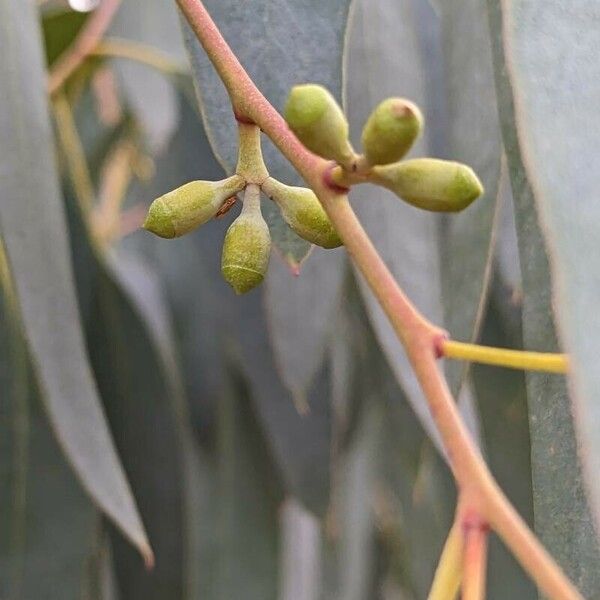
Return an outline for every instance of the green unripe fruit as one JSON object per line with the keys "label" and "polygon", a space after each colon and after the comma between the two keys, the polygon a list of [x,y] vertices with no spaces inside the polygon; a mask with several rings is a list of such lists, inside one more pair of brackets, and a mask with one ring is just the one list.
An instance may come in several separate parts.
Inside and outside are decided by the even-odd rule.
{"label": "green unripe fruit", "polygon": [[163,238],[173,238],[181,236],[193,230],[213,218],[226,200],[243,189],[245,185],[244,179],[237,175],[216,182],[206,181],[194,181],[186,184],[156,199],[151,205],[143,227],[149,231]]}
{"label": "green unripe fruit", "polygon": [[333,160],[343,165],[347,165],[351,163],[355,155],[348,138],[349,132],[349,126],[344,114],[334,98],[324,87],[314,84],[306,84],[293,87],[288,97],[284,111],[285,119],[292,130],[304,145],[314,153],[324,158]]}
{"label": "green unripe fruit", "polygon": [[246,190],[242,211],[229,228],[225,237],[222,253],[222,273],[225,279],[232,287],[237,295],[246,293],[258,285],[263,281],[269,263],[271,244],[271,239],[268,227],[262,216],[260,209],[260,189],[254,185],[249,185]]}
{"label": "green unripe fruit", "polygon": [[380,103],[370,115],[363,129],[362,136],[362,144],[366,159],[372,165],[382,165],[397,162],[407,153],[419,135],[423,124],[423,118],[420,110],[415,104],[402,98],[390,98]]}
{"label": "green unripe fruit", "polygon": [[485,191],[477,176],[471,168],[461,163],[428,158],[421,158],[373,168],[371,180],[389,189],[405,201],[419,208],[431,211],[442,212],[456,212],[462,210],[468,206]]}
{"label": "green unripe fruit", "polygon": [[262,188],[265,193],[277,203],[281,210],[283,218],[295,233],[304,239],[316,245],[329,249],[341,246],[342,242],[332,225],[324,209],[316,196],[310,189],[285,185],[270,177],[263,183]]}

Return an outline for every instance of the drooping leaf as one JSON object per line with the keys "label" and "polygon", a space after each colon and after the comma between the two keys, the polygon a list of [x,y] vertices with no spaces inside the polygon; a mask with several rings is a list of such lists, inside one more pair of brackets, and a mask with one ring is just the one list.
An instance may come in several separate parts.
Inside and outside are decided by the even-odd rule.
{"label": "drooping leaf", "polygon": [[98,513],[75,479],[57,444],[43,410],[33,378],[10,280],[3,253],[0,246],[0,338],[4,341],[0,346],[0,387],[2,394],[0,417],[0,500],[2,511],[0,522],[0,596],[17,600],[43,597],[49,600],[78,599],[88,580],[89,563],[93,556],[98,527]]}
{"label": "drooping leaf", "polygon": [[[170,137],[176,129],[179,117],[176,93],[171,82],[165,75],[148,66],[131,61],[120,61],[115,63],[115,68],[119,76],[119,82],[134,113],[141,123],[148,144],[151,150],[156,153],[164,151]],[[175,2],[162,0],[123,0],[110,28],[109,35],[137,43],[146,44],[163,52],[177,63],[184,63],[185,55],[177,11]]]}
{"label": "drooping leaf", "polygon": [[[389,96],[402,96],[412,100],[426,109],[422,59],[410,4],[384,0],[370,1],[362,0],[356,3],[349,44],[347,103],[352,135],[357,139],[368,115],[378,102]],[[410,299],[434,323],[443,324],[439,216],[419,210],[402,202],[386,190],[366,185],[352,189],[351,196],[356,212],[382,257]],[[415,376],[402,347],[380,306],[364,282],[360,280],[369,315],[381,346],[415,411],[436,444],[441,448],[439,437]],[[416,145],[414,152],[420,155],[426,153],[427,142],[424,136]]]}
{"label": "drooping leaf", "polygon": [[[442,293],[445,327],[453,338],[465,341],[476,341],[491,272],[492,250],[494,244],[502,150],[493,76],[493,69],[485,0],[449,0],[440,2],[442,45],[445,68],[443,75],[447,101],[447,158],[465,163],[474,169],[484,186],[485,194],[464,211],[456,215],[445,215],[442,220],[440,245]],[[466,365],[456,361],[447,361],[446,370],[451,390],[458,393]]]}
{"label": "drooping leaf", "polygon": [[[293,396],[283,383],[278,373],[264,312],[264,286],[243,296],[236,296],[223,279],[220,270],[221,250],[226,229],[234,216],[228,213],[224,218],[211,221],[189,236],[175,240],[155,240],[146,232],[135,233],[128,242],[153,260],[165,281],[165,286],[172,307],[194,427],[209,448],[214,433],[215,409],[220,397],[220,391],[227,379],[224,356],[233,347],[251,386],[252,396],[262,425],[288,489],[313,511],[322,515],[328,504],[331,430],[331,417],[328,402],[325,368],[321,368],[316,380],[305,392],[306,399],[312,407],[310,418],[302,417],[295,409]],[[193,112],[181,105],[182,124],[164,159],[157,162],[157,181],[148,189],[138,191],[136,199],[146,202],[186,181],[193,179],[218,179],[224,175],[209,154],[204,132]]]}
{"label": "drooping leaf", "polygon": [[[441,548],[453,513],[454,495],[448,471],[423,431],[387,363],[379,351],[375,337],[355,291],[344,294],[349,300],[339,312],[345,312],[350,332],[345,342],[350,348],[351,368],[346,371],[355,408],[353,432],[335,456],[336,472],[355,473],[346,483],[355,480],[352,493],[338,477],[333,482],[339,487],[333,496],[337,503],[334,514],[349,531],[341,531],[334,550],[341,561],[338,567],[338,583],[347,594],[374,589],[381,593],[381,585],[397,587],[409,598],[426,597]],[[355,597],[374,597],[375,591],[370,594]]]}
{"label": "drooping leaf", "polygon": [[[294,84],[309,82],[319,83],[327,87],[339,100],[342,95],[342,68],[343,50],[350,0],[335,0],[324,2],[313,0],[278,0],[266,3],[260,0],[251,0],[241,3],[231,0],[209,0],[205,5],[230,45],[259,88],[276,108],[281,111],[288,93]],[[184,22],[184,34],[190,55],[207,132],[215,153],[228,171],[235,167],[237,152],[237,131],[228,96],[213,67],[188,26]],[[265,213],[274,241],[289,262],[299,264],[309,251],[310,245],[296,236],[283,221],[276,207],[266,204]],[[264,151],[266,163],[271,175],[288,184],[298,184],[299,180],[293,169],[270,143],[265,143]]]}
{"label": "drooping leaf", "polygon": [[215,598],[233,598],[241,594],[249,600],[277,600],[279,585],[278,568],[280,535],[279,531],[278,508],[282,498],[278,476],[270,457],[267,445],[255,416],[250,397],[244,390],[243,381],[234,381],[231,389],[225,391],[219,405],[217,481],[217,493],[215,522],[217,526],[216,535],[214,578]]}
{"label": "drooping leaf", "polygon": [[[600,573],[597,568],[599,558],[597,542],[583,484],[574,430],[572,407],[564,378],[560,376],[530,373],[527,377],[527,386],[532,454],[535,529],[549,549],[584,594],[594,597],[600,588]],[[513,93],[517,93],[508,78],[502,40],[502,12],[499,3],[489,1],[488,5],[491,30],[496,34],[492,37],[496,80],[503,137],[511,179],[523,282],[523,333],[525,348],[533,350],[556,351],[558,347],[554,326],[549,266],[537,208],[538,203],[541,213],[558,209],[543,193],[535,200],[524,165],[518,135],[529,136],[531,132],[524,130],[517,134]],[[558,124],[546,120],[547,133],[557,144],[556,150],[564,147],[568,140],[557,141],[550,134]],[[541,30],[531,31],[532,48],[545,48],[539,37]],[[582,189],[562,200],[584,202],[586,195]],[[573,243],[585,239],[586,224],[580,223],[583,232],[571,231]],[[559,243],[553,228],[548,242],[555,252]],[[536,172],[549,174],[545,166],[533,165],[532,177],[539,177]],[[569,293],[577,293],[575,289],[588,289],[585,284],[569,287]],[[565,216],[559,227],[576,225]],[[578,263],[568,263],[571,277]],[[536,156],[542,147],[555,156],[545,144],[536,148]],[[584,334],[587,340],[591,334],[589,322]],[[509,29],[515,25],[507,14]],[[587,224],[594,222],[588,213]],[[570,107],[562,107],[571,115]],[[573,210],[570,215],[583,214]],[[537,114],[536,128],[540,127]],[[576,355],[572,362],[578,364]]]}
{"label": "drooping leaf", "polygon": [[183,599],[186,573],[184,529],[185,512],[183,448],[186,442],[186,432],[181,430],[181,417],[178,412],[183,403],[182,391],[173,361],[167,354],[171,335],[160,283],[148,265],[122,252],[105,256],[90,242],[78,208],[70,204],[72,251],[78,260],[77,281],[81,299],[88,302],[87,341],[100,395],[130,482],[155,553],[156,565],[150,572],[127,545],[116,535],[111,536],[113,560],[118,590],[124,598],[164,598]]}
{"label": "drooping leaf", "polygon": [[[486,455],[491,470],[501,487],[517,510],[531,527],[533,523],[533,498],[530,451],[530,442],[525,375],[522,371],[473,364],[471,371],[473,385],[477,398]],[[502,544],[492,535],[490,549],[488,576],[488,598],[499,600],[505,598],[533,599],[537,597],[535,586]],[[494,346],[517,348],[522,348],[522,336],[520,331],[513,331],[511,322],[507,324],[504,318],[506,311],[499,307],[500,301],[511,300],[501,293],[497,276],[493,288],[496,293],[491,295],[482,330],[482,343]]]}
{"label": "drooping leaf", "polygon": [[156,352],[153,342],[139,313],[140,297],[148,304],[162,301],[149,269],[119,254],[117,262],[119,288],[107,273],[99,273],[95,289],[95,305],[91,315],[88,337],[92,362],[109,421],[127,473],[133,489],[156,556],[156,567],[149,572],[120,538],[113,537],[114,562],[120,591],[124,598],[184,598],[184,509],[181,444],[175,418],[175,394],[164,372],[165,368]]}
{"label": "drooping leaf", "polygon": [[33,5],[12,0],[0,4],[0,77],[4,83],[0,103],[0,144],[4,150],[3,172],[0,184],[0,224],[13,274],[26,337],[43,401],[59,443],[83,486],[97,504],[148,559],[151,555],[146,536],[106,424],[87,359],[74,291],[63,210],[54,166],[52,141],[46,98],[46,84],[37,18]]}
{"label": "drooping leaf", "polygon": [[281,587],[280,600],[318,600],[321,587],[320,579],[322,568],[320,521],[307,511],[296,501],[289,499],[284,504],[281,511],[280,524],[282,538],[281,543],[280,573]]}
{"label": "drooping leaf", "polygon": [[298,277],[294,277],[281,261],[273,260],[265,283],[265,307],[275,360],[284,383],[296,397],[305,395],[324,358],[326,342],[330,336],[337,334],[332,326],[340,298],[341,287],[346,268],[346,261],[342,250],[323,250],[315,247]]}
{"label": "drooping leaf", "polygon": [[505,13],[506,50],[516,109],[515,114],[527,175],[533,190],[549,254],[557,309],[557,323],[567,351],[572,355],[571,379],[573,384],[574,414],[583,450],[582,457],[593,499],[596,519],[600,522],[600,488],[597,475],[600,468],[600,439],[598,435],[600,412],[597,401],[600,378],[595,359],[595,343],[600,327],[593,317],[600,288],[600,281],[590,276],[591,266],[587,260],[595,251],[600,215],[597,199],[597,173],[600,168],[600,119],[597,108],[597,99],[600,92],[600,67],[593,54],[600,45],[600,6],[589,0],[578,0],[567,7],[559,2],[514,2],[511,11]]}

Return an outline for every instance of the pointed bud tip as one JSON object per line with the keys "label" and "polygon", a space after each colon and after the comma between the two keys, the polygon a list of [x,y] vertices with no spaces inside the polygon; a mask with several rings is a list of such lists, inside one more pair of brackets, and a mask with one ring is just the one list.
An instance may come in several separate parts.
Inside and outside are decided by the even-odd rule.
{"label": "pointed bud tip", "polygon": [[176,237],[176,232],[173,223],[172,213],[162,198],[157,198],[151,205],[149,209],[148,214],[143,224],[143,228],[162,238],[170,239]]}
{"label": "pointed bud tip", "polygon": [[484,194],[484,186],[472,168],[462,164],[462,168],[456,182],[456,197],[461,200],[458,206],[458,210],[462,210]]}
{"label": "pointed bud tip", "polygon": [[222,265],[222,272],[225,279],[232,288],[236,295],[241,295],[250,291],[262,283],[264,276],[262,273],[236,265]]}

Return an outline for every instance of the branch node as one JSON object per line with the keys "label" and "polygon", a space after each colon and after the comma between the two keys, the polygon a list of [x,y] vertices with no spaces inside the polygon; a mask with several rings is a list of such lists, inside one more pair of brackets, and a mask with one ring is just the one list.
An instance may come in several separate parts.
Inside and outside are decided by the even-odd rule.
{"label": "branch node", "polygon": [[443,358],[445,354],[444,351],[444,342],[450,338],[449,333],[444,333],[437,336],[434,340],[434,349],[435,359],[439,359]]}
{"label": "branch node", "polygon": [[248,117],[234,111],[234,117],[237,122],[242,124],[249,125],[256,125],[256,124],[253,120]]}
{"label": "branch node", "polygon": [[348,194],[349,188],[342,186],[335,182],[332,176],[332,172],[334,168],[338,166],[334,161],[323,171],[323,182],[325,186],[336,193],[343,194]]}

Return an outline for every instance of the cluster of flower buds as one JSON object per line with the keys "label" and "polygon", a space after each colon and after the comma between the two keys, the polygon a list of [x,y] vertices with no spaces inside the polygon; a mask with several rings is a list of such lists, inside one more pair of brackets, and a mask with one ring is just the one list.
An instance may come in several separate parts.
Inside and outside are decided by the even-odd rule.
{"label": "cluster of flower buds", "polygon": [[[284,108],[286,121],[304,145],[314,153],[337,164],[339,184],[367,181],[386,187],[411,205],[431,211],[460,211],[484,192],[475,172],[463,164],[428,158],[402,160],[420,134],[423,124],[422,114],[416,104],[401,98],[390,98],[378,105],[369,117],[362,132],[363,155],[358,155],[350,144],[348,123],[343,112],[331,94],[320,85],[306,84],[293,87]],[[226,233],[222,255],[222,274],[237,294],[248,292],[263,281],[269,262],[271,242],[269,229],[261,213],[261,191],[277,204],[285,221],[298,236],[316,245],[329,249],[341,246],[342,242],[317,197],[310,189],[286,185],[269,176],[262,159],[259,128],[240,124],[240,145],[237,174],[220,181],[192,181],[156,199],[150,207],[144,228],[163,238],[174,238],[187,234],[229,208],[238,193],[244,191],[243,208]]]}
{"label": "cluster of flower buds", "polygon": [[390,190],[403,200],[419,208],[431,211],[456,212],[464,209],[483,193],[482,184],[470,167],[460,163],[430,158],[402,160],[420,134],[423,126],[423,118],[420,110],[414,103],[402,98],[389,98],[380,103],[373,111],[364,126],[361,139],[364,155],[356,154],[348,139],[348,123],[343,112],[331,94],[323,87],[311,83],[293,87],[284,109],[287,123],[304,145],[315,154],[338,163],[341,169],[340,182],[356,182],[365,181],[380,185]]}
{"label": "cluster of flower buds", "polygon": [[[156,199],[151,205],[143,227],[162,238],[175,238],[189,233],[230,207],[230,199],[243,190],[243,205],[239,216],[233,221],[226,234],[223,246],[221,267],[224,278],[238,294],[246,293],[261,283],[267,270],[270,256],[271,240],[269,229],[261,213],[261,191],[277,204],[285,221],[298,236],[316,245],[329,249],[339,247],[342,243],[315,194],[310,189],[286,185],[267,175],[262,184],[249,183],[240,173],[217,182],[195,181],[186,184]],[[257,157],[241,156],[240,165],[262,164],[261,150],[246,142],[240,145],[241,153],[256,151]]]}

